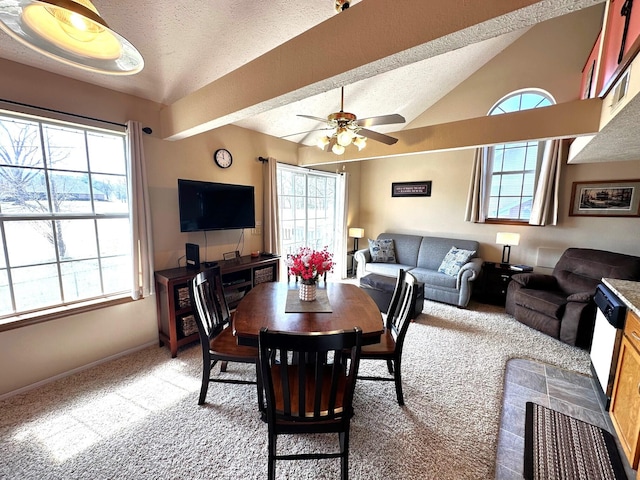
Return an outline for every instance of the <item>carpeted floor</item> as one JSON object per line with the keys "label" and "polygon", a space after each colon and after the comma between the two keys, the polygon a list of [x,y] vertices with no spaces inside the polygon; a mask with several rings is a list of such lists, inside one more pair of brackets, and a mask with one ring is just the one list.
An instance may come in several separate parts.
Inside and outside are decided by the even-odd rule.
{"label": "carpeted floor", "polygon": [[[257,415],[255,386],[212,384],[205,406],[197,406],[201,362],[199,347],[196,343],[172,360],[167,349],[153,347],[0,402],[0,479],[257,479],[266,477],[266,426]],[[510,357],[530,358],[578,372],[589,374],[589,353],[567,346],[516,322],[496,307],[473,303],[467,310],[426,301],[424,312],[409,328],[402,361],[406,407],[397,406],[392,382],[359,382],[356,389],[355,414],[352,424],[350,467],[351,479],[403,479],[473,480],[493,479],[505,364]],[[278,479],[339,479],[337,460],[278,462]],[[298,450],[334,445],[334,437],[319,436],[307,438],[293,437],[279,442],[280,448]],[[254,371],[251,367],[235,365],[229,371],[250,379]],[[387,366],[362,362],[361,372],[382,372]]]}

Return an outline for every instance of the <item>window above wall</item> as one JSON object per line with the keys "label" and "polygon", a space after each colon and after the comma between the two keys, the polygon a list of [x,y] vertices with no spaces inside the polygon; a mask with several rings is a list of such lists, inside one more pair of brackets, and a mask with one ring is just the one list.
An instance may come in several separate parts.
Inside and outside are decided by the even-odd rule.
{"label": "window above wall", "polygon": [[[529,221],[541,163],[544,142],[532,141],[495,145],[487,148],[486,193],[484,200],[487,221],[502,223],[508,222],[525,223]],[[552,105],[556,103],[551,96],[545,92],[533,89],[514,92],[506,96],[493,106],[487,115],[496,115]]]}
{"label": "window above wall", "polygon": [[52,121],[47,119],[0,111],[0,321],[24,314],[45,313],[51,309],[98,300],[131,292],[131,273],[129,186],[124,132],[103,130]]}

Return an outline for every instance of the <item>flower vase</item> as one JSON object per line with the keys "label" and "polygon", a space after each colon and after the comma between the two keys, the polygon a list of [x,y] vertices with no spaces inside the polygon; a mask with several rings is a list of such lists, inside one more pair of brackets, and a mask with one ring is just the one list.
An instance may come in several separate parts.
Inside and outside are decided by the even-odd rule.
{"label": "flower vase", "polygon": [[315,282],[311,283],[300,283],[299,288],[299,299],[302,301],[315,301],[317,294],[317,286]]}

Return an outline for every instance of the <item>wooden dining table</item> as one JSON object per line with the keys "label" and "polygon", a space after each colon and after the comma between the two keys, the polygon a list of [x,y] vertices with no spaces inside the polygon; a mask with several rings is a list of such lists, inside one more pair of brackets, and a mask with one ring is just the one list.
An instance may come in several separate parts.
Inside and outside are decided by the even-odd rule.
{"label": "wooden dining table", "polygon": [[318,332],[327,332],[339,330],[350,330],[357,326],[363,331],[363,344],[371,344],[378,343],[384,330],[382,315],[373,299],[357,286],[350,284],[329,282],[319,285],[318,290],[325,288],[331,312],[286,312],[288,290],[297,290],[296,285],[282,282],[270,282],[260,284],[248,292],[238,305],[233,317],[233,331],[239,345],[257,346],[259,333],[263,327],[273,330],[301,333]]}

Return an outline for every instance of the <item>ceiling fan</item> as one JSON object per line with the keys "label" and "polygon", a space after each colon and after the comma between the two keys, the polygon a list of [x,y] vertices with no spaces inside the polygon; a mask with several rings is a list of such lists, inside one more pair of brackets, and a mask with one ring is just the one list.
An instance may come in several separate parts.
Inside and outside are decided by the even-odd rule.
{"label": "ceiling fan", "polygon": [[[391,136],[370,130],[366,127],[391,124],[404,123],[406,118],[398,114],[393,114],[357,119],[355,114],[344,111],[344,87],[341,87],[341,107],[339,112],[329,114],[326,119],[308,115],[300,114],[296,116],[327,123],[326,127],[298,133],[307,133],[324,130],[333,130],[333,132],[319,139],[317,146],[326,151],[331,151],[338,155],[342,155],[348,145],[353,144],[361,151],[366,145],[366,138],[390,145],[394,144],[399,140]],[[288,135],[283,138],[294,135]]]}

